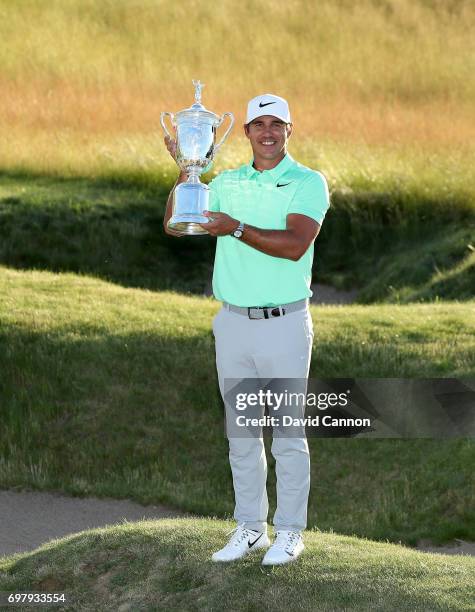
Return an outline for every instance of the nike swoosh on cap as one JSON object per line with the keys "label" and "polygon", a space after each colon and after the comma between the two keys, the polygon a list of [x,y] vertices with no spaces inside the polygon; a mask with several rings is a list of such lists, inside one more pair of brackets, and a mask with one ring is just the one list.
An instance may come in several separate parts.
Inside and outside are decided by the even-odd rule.
{"label": "nike swoosh on cap", "polygon": [[257,537],[258,538],[251,543],[251,542],[252,541],[248,540],[248,547],[250,548],[262,537],[263,533],[262,533]]}
{"label": "nike swoosh on cap", "polygon": [[284,183],[282,184],[279,183],[275,186],[280,187],[286,186],[292,183],[290,182],[286,183]]}
{"label": "nike swoosh on cap", "polygon": [[274,101],[270,102],[264,103],[260,102],[259,104],[260,109],[261,108],[271,104],[273,104],[276,102]]}

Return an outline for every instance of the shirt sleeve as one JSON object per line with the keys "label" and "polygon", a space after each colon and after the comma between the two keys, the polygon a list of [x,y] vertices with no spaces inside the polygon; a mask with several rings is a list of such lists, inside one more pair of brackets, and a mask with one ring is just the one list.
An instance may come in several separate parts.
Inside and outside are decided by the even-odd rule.
{"label": "shirt sleeve", "polygon": [[326,179],[320,172],[312,172],[311,176],[303,181],[301,185],[297,190],[290,204],[287,214],[301,214],[310,217],[316,221],[321,225],[323,221],[330,204],[329,191]]}
{"label": "shirt sleeve", "polygon": [[220,193],[221,175],[218,175],[208,183],[209,190],[210,188],[209,194],[209,198],[208,207],[209,211],[220,212]]}

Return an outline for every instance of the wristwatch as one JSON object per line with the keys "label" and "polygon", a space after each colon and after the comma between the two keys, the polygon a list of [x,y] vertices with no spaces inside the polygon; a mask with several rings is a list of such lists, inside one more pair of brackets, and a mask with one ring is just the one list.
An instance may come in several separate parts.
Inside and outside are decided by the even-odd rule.
{"label": "wristwatch", "polygon": [[242,237],[244,229],[244,223],[240,222],[237,228],[232,232],[232,236],[233,236],[238,239]]}

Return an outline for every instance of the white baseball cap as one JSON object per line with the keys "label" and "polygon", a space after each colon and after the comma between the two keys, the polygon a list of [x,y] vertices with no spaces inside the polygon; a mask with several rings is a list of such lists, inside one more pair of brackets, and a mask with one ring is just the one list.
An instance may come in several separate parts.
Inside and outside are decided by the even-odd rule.
{"label": "white baseball cap", "polygon": [[289,107],[287,101],[281,97],[270,94],[263,94],[252,99],[248,104],[246,122],[246,124],[263,115],[271,115],[276,117],[287,123],[291,122]]}

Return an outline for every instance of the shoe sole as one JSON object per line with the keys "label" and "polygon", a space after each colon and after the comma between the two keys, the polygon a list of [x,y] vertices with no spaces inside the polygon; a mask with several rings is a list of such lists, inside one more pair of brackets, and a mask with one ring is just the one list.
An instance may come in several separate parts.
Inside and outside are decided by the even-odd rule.
{"label": "shoe sole", "polygon": [[266,566],[285,565],[295,562],[298,558],[297,556],[296,558],[292,558],[287,561],[266,562],[262,562],[261,565]]}
{"label": "shoe sole", "polygon": [[290,557],[288,560],[275,562],[268,562],[262,561],[261,565],[267,566],[280,565],[284,565],[295,562],[301,556],[304,551],[304,549],[296,556]]}

